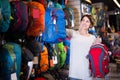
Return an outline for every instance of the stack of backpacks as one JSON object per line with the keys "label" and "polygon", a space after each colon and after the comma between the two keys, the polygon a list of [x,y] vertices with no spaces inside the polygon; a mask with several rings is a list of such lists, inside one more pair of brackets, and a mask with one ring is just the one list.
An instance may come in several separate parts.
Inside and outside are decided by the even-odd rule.
{"label": "stack of backpacks", "polygon": [[[66,28],[70,28],[73,27],[74,23],[73,24],[74,16],[73,11],[69,14],[71,14],[69,18],[66,12],[71,12],[68,10],[72,10],[69,6],[65,7],[65,4],[66,0],[18,0],[14,0],[10,2],[8,1],[10,0],[0,0],[0,80],[46,80],[51,78],[52,80],[57,79],[65,79],[68,77],[67,74],[68,69],[64,69],[67,70],[67,71],[62,71],[66,65],[69,65],[70,48],[70,40],[71,39],[66,36]],[[65,75],[61,74],[63,72],[67,75]],[[58,4],[61,3],[63,4]],[[68,21],[67,23],[65,22]]]}

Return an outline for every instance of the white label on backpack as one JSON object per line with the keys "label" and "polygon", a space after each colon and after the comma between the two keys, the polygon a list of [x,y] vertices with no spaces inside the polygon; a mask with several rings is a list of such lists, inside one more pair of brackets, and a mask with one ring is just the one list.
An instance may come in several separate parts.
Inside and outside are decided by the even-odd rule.
{"label": "white label on backpack", "polygon": [[34,64],[38,64],[38,57],[34,57]]}
{"label": "white label on backpack", "polygon": [[74,20],[72,20],[71,26],[74,27]]}
{"label": "white label on backpack", "polygon": [[68,21],[66,19],[65,22],[66,20],[66,25],[68,25]]}
{"label": "white label on backpack", "polygon": [[57,60],[57,56],[52,56],[53,64],[57,64],[59,62]]}
{"label": "white label on backpack", "polygon": [[56,24],[56,19],[54,17],[53,22],[53,24]]}
{"label": "white label on backpack", "polygon": [[28,65],[30,69],[29,68],[29,73],[27,78],[29,79],[33,66],[33,61],[29,61],[28,64]]}
{"label": "white label on backpack", "polygon": [[11,76],[11,80],[17,80],[17,76],[16,73],[12,73]]}

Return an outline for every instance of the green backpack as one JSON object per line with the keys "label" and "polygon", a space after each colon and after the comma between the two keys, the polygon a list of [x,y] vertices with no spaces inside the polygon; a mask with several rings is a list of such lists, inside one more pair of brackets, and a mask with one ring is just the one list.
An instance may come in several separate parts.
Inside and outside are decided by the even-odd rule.
{"label": "green backpack", "polygon": [[10,4],[9,0],[0,0],[0,34],[2,32],[6,32],[9,28],[10,23],[10,19],[11,13]]}
{"label": "green backpack", "polygon": [[59,68],[62,68],[64,66],[66,59],[67,55],[65,54],[67,54],[65,50],[65,48],[63,44],[63,42],[61,42],[56,45],[58,45],[59,55],[60,59],[60,63]]}
{"label": "green backpack", "polygon": [[[65,63],[67,55],[66,54],[65,48],[63,44],[63,42],[59,42],[61,43],[53,44],[52,48],[53,46],[52,53],[52,57],[54,64],[55,62],[55,67],[53,68],[59,69],[63,67]],[[56,62],[56,60],[57,60],[57,61]]]}
{"label": "green backpack", "polygon": [[64,66],[66,59],[66,55],[67,57],[66,52],[64,48],[63,42],[55,44],[48,44],[50,43],[46,44],[45,44],[48,50],[49,58],[50,62],[49,66],[50,64],[50,70],[54,70],[62,68]]}

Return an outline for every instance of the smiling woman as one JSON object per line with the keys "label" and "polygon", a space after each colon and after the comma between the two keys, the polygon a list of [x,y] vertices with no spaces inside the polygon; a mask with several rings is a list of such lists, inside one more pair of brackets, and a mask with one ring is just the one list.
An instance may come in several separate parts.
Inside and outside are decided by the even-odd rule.
{"label": "smiling woman", "polygon": [[71,52],[70,59],[69,74],[70,80],[75,80],[73,79],[78,80],[80,79],[85,80],[92,80],[91,76],[90,78],[89,62],[87,58],[88,52],[90,47],[93,43],[95,39],[95,36],[88,33],[88,29],[92,26],[93,26],[93,19],[92,21],[93,17],[90,15],[85,15],[83,16],[82,16],[80,24],[79,30],[76,31],[71,29],[67,30],[69,29],[65,30],[67,31],[67,36],[71,37],[70,44],[71,45],[70,48],[70,54]]}

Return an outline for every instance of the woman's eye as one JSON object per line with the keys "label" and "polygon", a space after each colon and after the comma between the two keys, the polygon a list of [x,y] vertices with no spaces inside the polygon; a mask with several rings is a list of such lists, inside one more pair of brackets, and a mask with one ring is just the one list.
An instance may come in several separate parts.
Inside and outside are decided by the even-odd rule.
{"label": "woman's eye", "polygon": [[85,21],[88,23],[90,23],[90,21]]}

